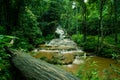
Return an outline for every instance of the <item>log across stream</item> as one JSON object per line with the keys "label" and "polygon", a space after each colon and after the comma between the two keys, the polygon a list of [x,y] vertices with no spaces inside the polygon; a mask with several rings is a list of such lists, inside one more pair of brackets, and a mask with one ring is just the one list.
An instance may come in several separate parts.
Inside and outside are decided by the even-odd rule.
{"label": "log across stream", "polygon": [[27,80],[81,80],[71,74],[53,65],[38,59],[33,58],[35,57],[30,56],[30,54],[16,50],[11,49],[7,48],[6,51],[12,55],[12,62],[15,66],[15,67],[21,71],[21,73],[25,76]]}

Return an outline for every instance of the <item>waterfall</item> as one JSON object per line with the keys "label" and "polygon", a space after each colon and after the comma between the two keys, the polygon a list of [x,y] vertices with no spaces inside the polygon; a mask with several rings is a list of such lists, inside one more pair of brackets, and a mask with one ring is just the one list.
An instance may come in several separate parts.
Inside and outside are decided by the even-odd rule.
{"label": "waterfall", "polygon": [[60,25],[56,28],[56,31],[55,31],[59,36],[60,39],[64,39],[66,37],[65,34],[64,30],[62,29]]}

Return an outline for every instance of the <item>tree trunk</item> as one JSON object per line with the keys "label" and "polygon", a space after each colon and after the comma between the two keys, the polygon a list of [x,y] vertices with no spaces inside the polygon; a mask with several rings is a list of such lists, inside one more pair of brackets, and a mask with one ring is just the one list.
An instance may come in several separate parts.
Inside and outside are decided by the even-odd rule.
{"label": "tree trunk", "polygon": [[98,54],[100,52],[103,46],[104,36],[103,23],[103,15],[102,17],[103,13],[103,10],[104,0],[101,0],[100,3],[100,10],[99,14],[100,12],[99,18],[100,16],[99,25],[99,32],[98,36],[99,34],[98,39],[98,45],[99,43],[98,50]]}
{"label": "tree trunk", "polygon": [[84,1],[85,0],[81,0],[81,3],[80,1],[82,8],[82,12],[83,22],[81,23],[83,23],[82,27],[83,25],[83,33],[82,31],[83,35],[83,41],[86,42],[87,38],[87,7]]}
{"label": "tree trunk", "polygon": [[114,30],[115,38],[114,39],[117,44],[118,41],[118,37],[117,32],[118,34],[117,25],[117,0],[114,0]]}
{"label": "tree trunk", "polygon": [[16,68],[18,68],[21,72],[26,78],[28,80],[79,80],[78,78],[63,70],[55,66],[40,60],[34,58],[28,54],[17,50],[12,50],[7,48],[6,50],[8,51],[6,52],[10,51],[8,52],[12,54],[12,61]]}

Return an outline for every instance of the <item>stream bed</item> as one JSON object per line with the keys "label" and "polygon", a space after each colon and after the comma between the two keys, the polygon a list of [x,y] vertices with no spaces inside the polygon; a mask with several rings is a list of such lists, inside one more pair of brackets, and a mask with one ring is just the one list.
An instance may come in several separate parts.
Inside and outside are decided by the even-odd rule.
{"label": "stream bed", "polygon": [[52,64],[56,65],[60,65],[60,67],[69,72],[73,74],[77,74],[80,70],[81,71],[83,75],[85,72],[90,73],[93,71],[97,72],[101,78],[103,76],[107,73],[108,74],[109,72],[109,76],[115,78],[119,76],[120,75],[115,74],[117,73],[116,68],[119,69],[120,65],[117,61],[109,58],[105,58],[97,56],[92,56],[88,54],[90,53],[86,53],[80,50],[67,50],[67,51],[65,50],[70,48],[72,47],[59,46],[61,47],[57,46],[52,46],[40,45],[40,49],[36,50],[35,49],[32,53],[32,56],[36,57],[34,58],[42,59]]}
{"label": "stream bed", "polygon": [[[83,76],[88,75],[90,77],[91,74],[95,76],[94,77],[98,75],[98,77],[102,77],[104,76],[106,77],[105,73],[106,75],[107,73],[107,80],[115,78],[114,80],[117,78],[120,78],[120,64],[115,60],[109,58],[105,58],[91,55],[90,53],[83,52],[81,48],[77,46],[77,45],[74,41],[69,38],[66,37],[67,34],[66,33],[62,28],[61,26],[58,26],[55,32],[59,35],[59,38],[53,39],[48,43],[41,45],[40,44],[38,48],[33,50],[32,52],[32,56],[34,56],[36,58],[44,60],[48,62],[49,63],[56,65],[58,65],[65,70],[72,73],[73,74],[78,74],[76,73],[83,75]],[[95,79],[93,80],[97,80],[99,79]]]}

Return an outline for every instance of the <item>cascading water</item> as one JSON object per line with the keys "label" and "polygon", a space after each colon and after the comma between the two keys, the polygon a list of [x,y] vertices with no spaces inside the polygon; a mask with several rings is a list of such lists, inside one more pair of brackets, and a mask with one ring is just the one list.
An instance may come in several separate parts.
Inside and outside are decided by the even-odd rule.
{"label": "cascading water", "polygon": [[[52,39],[47,45],[51,46],[55,46],[59,48],[61,50],[59,50],[61,54],[72,53],[83,53],[83,51],[78,49],[77,44],[73,41],[68,38],[66,38],[67,33],[62,29],[64,28],[61,28],[60,24],[56,29],[55,33],[56,32],[58,35],[59,33],[59,38],[57,39]],[[56,47],[56,49],[57,49],[57,48]]]}
{"label": "cascading water", "polygon": [[67,34],[60,25],[56,28],[55,34],[56,32],[59,36],[59,38],[58,39],[54,39],[50,41],[47,45],[56,46],[66,46],[69,47],[67,46],[77,48],[77,44],[73,41],[67,38],[66,37]]}
{"label": "cascading water", "polygon": [[59,38],[62,39],[66,38],[65,37],[65,33],[63,29],[62,29],[60,25],[59,25],[56,30],[55,32],[58,34],[59,34]]}
{"label": "cascading water", "polygon": [[[40,46],[41,48],[41,50],[39,50],[40,52],[45,53],[52,53],[60,55],[65,58],[64,59],[64,61],[62,57],[62,60],[63,64],[68,64],[68,63],[72,64],[70,63],[77,64],[81,64],[81,58],[77,58],[82,55],[83,57],[84,53],[81,49],[78,49],[78,47],[76,43],[70,39],[68,38],[66,38],[66,34],[68,34],[62,29],[64,28],[61,28],[60,24],[56,29],[55,33],[56,32],[58,35],[59,33],[59,38],[53,39],[48,43],[43,46],[44,45]],[[70,56],[71,56],[71,58],[67,57]]]}
{"label": "cascading water", "polygon": [[[55,32],[58,34],[59,34],[59,38],[55,39],[53,39],[49,42],[47,44],[41,45],[40,44],[40,48],[34,50],[33,52],[37,52],[39,54],[35,54],[34,57],[39,58],[47,57],[45,58],[49,59],[46,61],[53,61],[57,60],[58,61],[57,64],[61,64],[64,69],[66,70],[74,73],[78,71],[79,70],[79,66],[81,65],[85,65],[88,69],[89,67],[89,65],[93,64],[91,63],[95,61],[95,62],[97,61],[98,63],[96,64],[101,66],[96,67],[100,69],[100,70],[102,74],[102,70],[105,68],[109,68],[109,64],[114,64],[114,61],[109,59],[99,57],[95,56],[87,56],[85,55],[90,55],[88,52],[87,54],[80,49],[78,47],[76,43],[70,39],[65,37],[67,36],[66,35],[63,29],[59,26],[57,27]],[[107,69],[110,70],[112,69]],[[85,70],[87,70],[86,68]]]}

